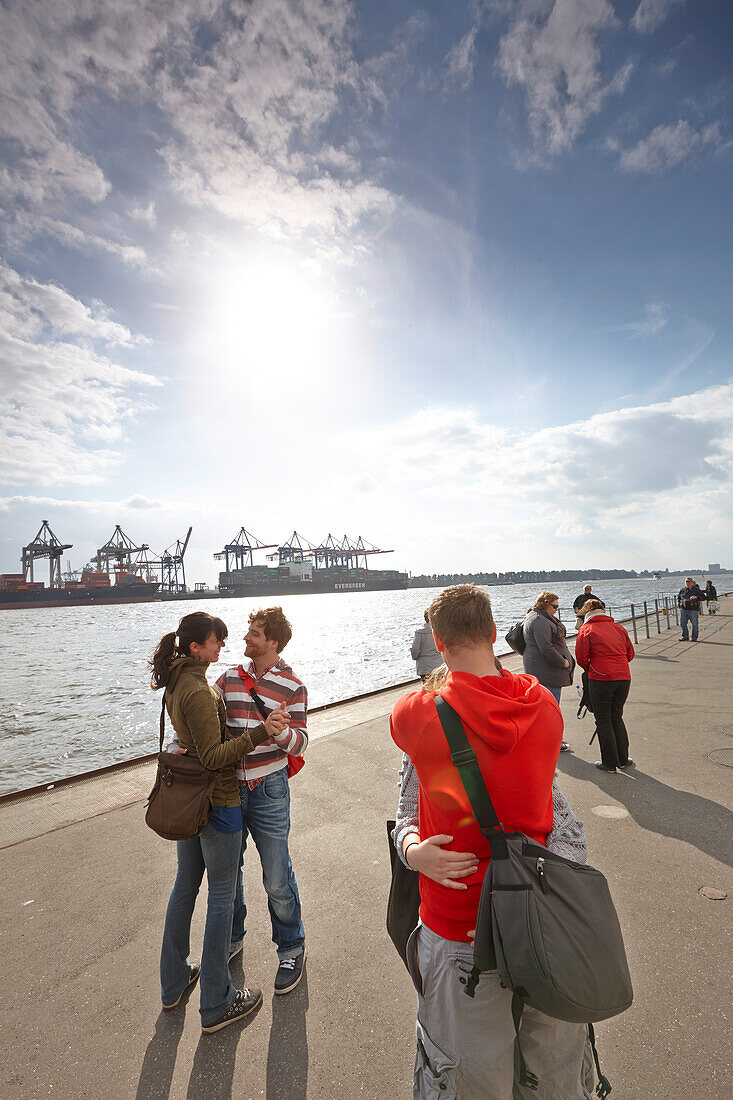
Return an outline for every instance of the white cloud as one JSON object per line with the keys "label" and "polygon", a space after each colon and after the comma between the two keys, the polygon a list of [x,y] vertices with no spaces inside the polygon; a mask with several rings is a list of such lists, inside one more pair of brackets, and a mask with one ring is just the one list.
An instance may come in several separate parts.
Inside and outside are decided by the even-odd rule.
{"label": "white cloud", "polygon": [[618,27],[613,7],[607,0],[555,0],[548,12],[548,4],[533,5],[501,39],[498,58],[499,69],[508,85],[516,84],[524,90],[528,110],[530,131],[536,146],[554,155],[570,148],[591,117],[599,113],[609,95],[622,93],[626,89],[633,67],[631,63],[626,64],[605,84],[601,72],[601,52],[597,40],[600,32]]}
{"label": "white cloud", "polygon": [[452,48],[446,56],[446,70],[443,83],[446,91],[464,91],[469,88],[473,80],[474,69],[476,54],[476,38],[478,31],[478,25],[474,24],[469,30]]}
{"label": "white cloud", "polygon": [[57,285],[24,277],[6,265],[0,265],[0,368],[3,386],[0,401],[0,480],[8,484],[86,483],[101,480],[120,458],[112,446],[122,438],[124,424],[148,404],[142,393],[159,382],[152,376],[126,367],[108,357],[110,348],[130,349],[143,340],[112,319],[101,302],[88,306]]}
{"label": "white cloud", "polygon": [[676,166],[704,147],[721,148],[722,142],[719,123],[713,123],[697,131],[687,120],[679,120],[674,124],[657,126],[647,137],[642,139],[634,146],[624,149],[617,140],[611,139],[607,144],[610,150],[619,153],[619,165],[623,171],[650,174],[659,174]]}
{"label": "white cloud", "polygon": [[[114,6],[86,0],[83,16],[75,0],[59,0],[42,12],[20,0],[11,0],[0,8],[0,135],[9,141],[12,154],[0,178],[0,192],[56,221],[56,232],[80,247],[93,245],[118,254],[128,264],[142,264],[143,256],[88,230],[82,238],[60,213],[78,198],[97,205],[110,197],[110,184],[100,167],[76,145],[96,96],[106,96],[134,111],[142,104],[156,109],[162,134],[159,149],[174,185],[189,202],[211,206],[227,216],[275,233],[313,231],[332,237],[352,231],[365,216],[392,208],[392,196],[362,172],[357,149],[345,157],[321,136],[326,126],[339,116],[343,91],[367,101],[380,94],[390,81],[397,87],[421,17],[411,18],[394,48],[357,65],[351,47],[353,9],[348,0],[253,0],[234,17],[228,5],[220,0],[164,0],[150,8],[136,0],[119,0]],[[153,226],[155,207],[127,204],[127,217]]]}
{"label": "white cloud", "polygon": [[684,3],[686,0],[641,0],[639,5],[631,21],[631,25],[640,33],[650,33],[657,29],[666,19],[672,9]]}
{"label": "white cloud", "polygon": [[[606,561],[627,548],[629,507],[678,514],[680,499],[685,499],[685,513],[706,526],[710,517],[697,502],[722,499],[733,490],[733,383],[660,403],[600,414],[585,420],[522,435],[510,435],[501,427],[482,421],[473,409],[425,409],[392,427],[348,437],[352,455],[364,457],[380,485],[380,504],[396,525],[395,541],[411,538],[406,531],[426,509],[440,513],[465,533],[480,524],[486,531],[475,539],[507,563],[507,539],[516,548],[526,539],[537,548],[533,561],[558,564],[558,539],[569,541],[590,554],[602,550]],[[632,532],[641,546],[655,542],[656,534],[645,530]],[[725,529],[733,537],[733,518],[731,514]]]}
{"label": "white cloud", "polygon": [[669,305],[662,301],[647,303],[644,308],[644,315],[643,319],[621,326],[621,330],[629,332],[632,337],[645,338],[656,336],[667,326],[669,319]]}

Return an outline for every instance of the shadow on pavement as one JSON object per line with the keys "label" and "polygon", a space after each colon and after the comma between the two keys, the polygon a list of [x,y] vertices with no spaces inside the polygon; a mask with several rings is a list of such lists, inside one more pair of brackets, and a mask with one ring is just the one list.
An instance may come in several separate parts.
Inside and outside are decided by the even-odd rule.
{"label": "shadow on pavement", "polygon": [[267,1060],[266,1093],[267,1100],[305,1100],[307,1093],[308,1067],[308,1049],[306,1015],[309,1005],[307,975],[306,970],[297,988],[287,995],[273,995],[272,1018]]}
{"label": "shadow on pavement", "polygon": [[237,1047],[243,1033],[260,1015],[261,1003],[258,1009],[245,1019],[243,1023],[236,1023],[220,1031],[208,1034],[202,1032],[197,1047],[186,1094],[187,1100],[231,1100]]}
{"label": "shadow on pavement", "polygon": [[733,811],[707,798],[668,786],[636,768],[630,769],[628,773],[609,774],[601,772],[592,764],[564,752],[560,758],[558,766],[561,772],[583,781],[592,782],[601,790],[626,807],[636,822],[643,828],[665,836],[687,842],[722,863],[733,867],[733,848],[729,839],[733,833]]}
{"label": "shadow on pavement", "polygon": [[184,1028],[185,1018],[185,1006],[172,1012],[161,1011],[155,1023],[155,1034],[146,1048],[136,1094],[136,1100],[153,1100],[151,1098],[168,1097],[175,1067],[178,1045]]}

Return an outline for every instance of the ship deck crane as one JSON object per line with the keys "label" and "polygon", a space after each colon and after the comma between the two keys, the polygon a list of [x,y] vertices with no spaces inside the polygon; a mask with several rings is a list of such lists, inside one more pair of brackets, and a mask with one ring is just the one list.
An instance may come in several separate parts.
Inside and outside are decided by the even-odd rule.
{"label": "ship deck crane", "polygon": [[230,555],[233,563],[231,569],[240,570],[253,565],[252,554],[254,550],[275,548],[277,544],[263,544],[254,536],[242,527],[234,540],[225,546],[223,550],[214,554],[215,560],[220,561],[225,558],[225,569],[228,574],[230,570]]}
{"label": "ship deck crane", "polygon": [[36,536],[28,545],[22,548],[22,564],[26,582],[34,582],[34,563],[37,559],[49,557],[50,588],[61,588],[61,559],[64,551],[72,548],[73,544],[61,544],[49,527],[48,520],[44,519]]}

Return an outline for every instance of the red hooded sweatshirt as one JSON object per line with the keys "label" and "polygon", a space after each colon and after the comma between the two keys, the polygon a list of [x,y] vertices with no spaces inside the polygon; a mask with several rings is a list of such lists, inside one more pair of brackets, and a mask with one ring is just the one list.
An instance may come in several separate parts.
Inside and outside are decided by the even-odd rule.
{"label": "red hooded sweatshirt", "polygon": [[[533,676],[503,671],[501,675],[482,677],[462,672],[451,673],[440,693],[458,713],[477,758],[499,821],[507,832],[518,830],[544,844],[553,822],[552,784],[564,728],[558,704]],[[469,887],[464,891],[452,890],[420,875],[421,919],[433,932],[448,940],[468,941],[468,930],[475,928],[481,889],[490,857],[489,844],[480,832],[458,772],[451,761],[449,747],[437,714],[433,692],[417,691],[400,698],[389,721],[393,740],[408,755],[415,767],[420,785],[419,808],[420,835],[423,839],[443,833],[454,837],[447,850],[475,853],[480,859],[476,874],[461,881]]]}

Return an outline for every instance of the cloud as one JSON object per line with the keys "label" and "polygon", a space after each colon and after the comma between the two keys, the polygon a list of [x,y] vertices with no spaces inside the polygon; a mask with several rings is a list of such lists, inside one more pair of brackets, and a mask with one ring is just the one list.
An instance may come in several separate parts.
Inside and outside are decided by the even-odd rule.
{"label": "cloud", "polygon": [[[63,212],[79,200],[95,205],[117,200],[102,169],[84,149],[85,125],[99,100],[110,99],[129,114],[153,112],[159,154],[168,170],[168,182],[191,204],[211,207],[226,216],[273,233],[349,234],[364,218],[392,208],[394,198],[363,171],[357,149],[344,158],[325,137],[326,128],[341,119],[347,97],[358,122],[357,101],[369,108],[391,83],[394,92],[404,78],[407,57],[425,18],[417,15],[408,20],[390,51],[357,62],[352,51],[353,9],[348,0],[253,0],[236,13],[222,0],[164,0],[151,7],[129,0],[110,5],[88,0],[83,19],[74,0],[59,0],[42,14],[22,0],[10,0],[0,8],[0,132],[12,153],[0,177],[0,192],[27,210],[43,211],[67,243],[104,248],[130,264],[143,263],[143,256],[90,231],[81,237]],[[155,226],[154,204],[126,203],[126,216],[134,223]]]}
{"label": "cloud", "polygon": [[626,89],[634,65],[627,63],[605,84],[601,74],[601,54],[597,39],[600,32],[618,27],[613,7],[607,0],[555,0],[545,19],[546,3],[536,15],[536,4],[521,16],[499,42],[498,67],[507,85],[517,85],[523,89],[528,110],[530,131],[536,146],[555,156],[571,147],[591,117],[599,113],[608,97]]}
{"label": "cloud", "polygon": [[652,302],[645,305],[644,310],[644,319],[621,326],[621,331],[627,331],[632,337],[641,338],[649,338],[657,335],[667,326],[669,319],[669,305],[664,302]]}
{"label": "cloud", "polygon": [[469,30],[452,48],[446,56],[446,70],[443,81],[444,90],[451,92],[467,90],[473,81],[474,67],[476,55],[476,39],[479,28],[478,24],[474,24]]}
{"label": "cloud", "polygon": [[705,493],[725,494],[733,489],[733,383],[660,403],[595,415],[588,419],[521,435],[510,434],[496,425],[482,421],[473,409],[428,408],[391,427],[349,436],[351,453],[369,458],[372,474],[379,482],[386,515],[409,497],[414,506],[403,517],[410,524],[422,507],[445,509],[457,529],[485,517],[493,546],[502,547],[504,539],[534,539],[540,561],[544,543],[552,544],[560,531],[584,531],[589,548],[597,548],[599,535],[610,550],[625,546],[628,507],[678,510],[680,498],[695,499]]}
{"label": "cloud", "polygon": [[639,5],[631,21],[631,25],[640,33],[650,33],[657,29],[666,19],[672,9],[684,3],[686,0],[641,0]]}
{"label": "cloud", "polygon": [[111,349],[132,349],[145,339],[112,319],[101,302],[88,306],[59,286],[25,277],[6,265],[0,265],[0,360],[4,385],[0,401],[0,480],[8,484],[86,483],[101,480],[120,459],[112,445],[121,441],[123,425],[149,404],[141,394],[160,383],[153,376],[128,368],[108,356]]}
{"label": "cloud", "polygon": [[619,153],[619,165],[623,171],[650,174],[659,174],[676,166],[706,146],[719,150],[723,144],[719,123],[713,123],[697,131],[687,120],[679,120],[674,124],[657,126],[647,137],[642,139],[634,146],[624,149],[616,139],[609,139],[607,146],[611,151]]}

